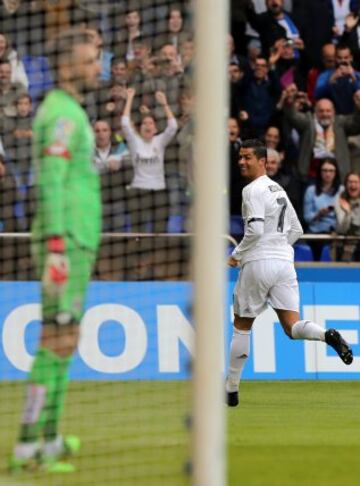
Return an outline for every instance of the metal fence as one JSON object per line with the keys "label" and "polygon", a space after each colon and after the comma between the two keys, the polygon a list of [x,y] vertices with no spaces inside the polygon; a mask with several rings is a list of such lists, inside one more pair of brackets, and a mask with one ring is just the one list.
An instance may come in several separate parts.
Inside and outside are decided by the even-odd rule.
{"label": "metal fence", "polygon": [[[100,247],[94,278],[98,280],[117,281],[173,280],[188,280],[191,273],[191,247],[194,233],[141,233],[103,232],[102,237],[102,243]],[[31,258],[29,241],[30,233],[17,232],[11,233],[0,233],[0,280],[32,280],[37,278]],[[329,234],[304,234],[295,246],[295,261],[311,264],[313,260],[310,245],[314,240],[324,242],[325,249],[323,261],[330,265],[338,260],[339,251],[345,244],[360,241],[360,237]],[[223,236],[229,247],[229,252],[238,242],[233,236],[226,234]]]}

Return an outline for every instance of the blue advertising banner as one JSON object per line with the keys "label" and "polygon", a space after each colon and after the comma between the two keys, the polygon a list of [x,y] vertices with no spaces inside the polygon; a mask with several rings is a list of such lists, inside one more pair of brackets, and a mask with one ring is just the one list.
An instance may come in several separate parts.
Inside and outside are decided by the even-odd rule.
{"label": "blue advertising banner", "polygon": [[[71,369],[71,378],[78,380],[165,380],[184,379],[188,377],[189,363],[194,350],[194,331],[190,315],[192,287],[188,282],[160,282],[131,283],[123,282],[93,282],[89,289],[87,309],[81,324],[81,341]],[[290,341],[284,334],[275,314],[270,308],[257,318],[253,328],[251,353],[243,377],[247,379],[360,379],[360,348],[359,341],[360,319],[360,283],[300,282],[302,318],[314,320],[324,327],[338,327],[353,347],[355,357],[352,366],[345,366],[330,348],[319,342]],[[0,282],[0,380],[24,379],[30,367],[37,344],[40,328],[41,310],[39,302],[39,284],[32,282]],[[228,346],[231,335],[232,306],[232,291],[234,282],[229,282],[226,312],[227,325],[224,331],[224,371],[226,367]],[[208,325],[218,325],[214,322]]]}

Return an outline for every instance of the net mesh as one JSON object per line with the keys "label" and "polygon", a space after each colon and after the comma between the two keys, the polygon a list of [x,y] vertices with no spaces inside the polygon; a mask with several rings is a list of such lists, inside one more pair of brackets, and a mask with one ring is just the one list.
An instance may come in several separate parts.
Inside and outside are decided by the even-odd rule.
{"label": "net mesh", "polygon": [[[1,429],[0,484],[17,484],[18,479],[7,472],[9,465],[14,469],[14,458],[21,458],[22,484],[79,484],[134,485],[187,484],[184,466],[189,455],[187,421],[190,405],[189,362],[193,347],[193,329],[191,323],[190,256],[193,124],[192,62],[194,50],[190,1],[145,0],[137,1],[28,1],[4,0],[0,8],[0,326],[3,338],[0,350],[0,419]],[[59,86],[59,75],[49,55],[52,42],[74,27],[82,30],[95,48],[100,67],[98,87],[81,86],[81,103],[91,124],[96,147],[91,166],[100,179],[102,208],[101,239],[88,288],[81,326],[81,337],[70,367],[70,381],[57,437],[73,435],[81,440],[81,449],[70,459],[57,452],[52,458],[75,467],[71,477],[48,473],[51,469],[44,452],[50,441],[42,427],[38,436],[40,450],[23,460],[34,440],[15,450],[15,445],[24,445],[24,418],[38,405],[30,396],[29,383],[34,385],[33,370],[46,315],[40,281],[47,264],[34,259],[33,224],[45,203],[42,197],[46,188],[39,189],[43,154],[37,154],[35,145],[43,141],[36,126],[39,106],[46,102],[46,94]],[[73,219],[72,234],[63,235],[69,248],[93,215],[91,201],[77,213],[77,196],[87,182],[78,179],[78,186],[65,183],[64,198],[73,202],[63,210],[65,219]],[[54,109],[63,125],[56,125],[59,145],[46,147],[55,160],[70,137],[65,105]],[[130,87],[135,91],[126,126],[123,118]],[[41,246],[50,236],[42,226],[35,235]],[[59,192],[50,186],[46,194],[55,208]],[[82,137],[69,150],[81,150]],[[46,115],[43,130],[54,121]],[[84,238],[82,250],[87,251],[89,242]],[[46,397],[50,395],[50,386],[45,385]],[[57,330],[61,319],[56,315]]]}

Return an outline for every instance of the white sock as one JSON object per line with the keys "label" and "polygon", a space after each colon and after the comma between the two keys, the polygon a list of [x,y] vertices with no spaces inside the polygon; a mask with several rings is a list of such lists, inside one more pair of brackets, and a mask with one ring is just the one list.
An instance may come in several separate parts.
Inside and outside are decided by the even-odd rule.
{"label": "white sock", "polygon": [[45,441],[43,447],[43,452],[46,457],[56,457],[63,453],[64,449],[64,445],[63,438],[60,434],[56,438],[50,441]]}
{"label": "white sock", "polygon": [[320,341],[325,341],[325,329],[317,324],[311,321],[307,320],[303,320],[301,321],[297,321],[292,327],[291,331],[293,339],[313,340]]}
{"label": "white sock", "polygon": [[25,460],[33,458],[39,450],[40,446],[39,442],[33,442],[29,443],[25,442],[20,442],[15,445],[15,447],[13,453],[16,458]]}
{"label": "white sock", "polygon": [[231,343],[230,352],[230,361],[227,380],[226,381],[226,391],[231,392],[238,391],[239,384],[242,372],[245,365],[247,359],[250,353],[250,341],[251,331],[241,331],[235,328],[234,329]]}

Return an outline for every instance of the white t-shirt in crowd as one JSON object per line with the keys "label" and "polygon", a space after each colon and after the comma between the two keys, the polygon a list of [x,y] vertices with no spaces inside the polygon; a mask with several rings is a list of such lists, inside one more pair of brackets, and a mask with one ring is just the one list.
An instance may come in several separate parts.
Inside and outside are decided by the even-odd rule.
{"label": "white t-shirt in crowd", "polygon": [[243,188],[242,195],[243,199],[242,208],[242,214],[244,221],[245,232],[242,240],[231,255],[240,262],[241,266],[250,261],[266,259],[281,259],[294,262],[294,251],[291,245],[304,233],[295,211],[284,189],[264,174]]}
{"label": "white t-shirt in crowd", "polygon": [[160,134],[155,136],[148,142],[142,139],[138,133],[133,128],[129,117],[123,115],[122,120],[122,130],[127,142],[134,170],[134,176],[130,187],[134,188],[152,190],[163,190],[166,186],[165,182],[164,159],[165,149],[176,133],[178,125],[175,118],[170,119],[165,130]]}

